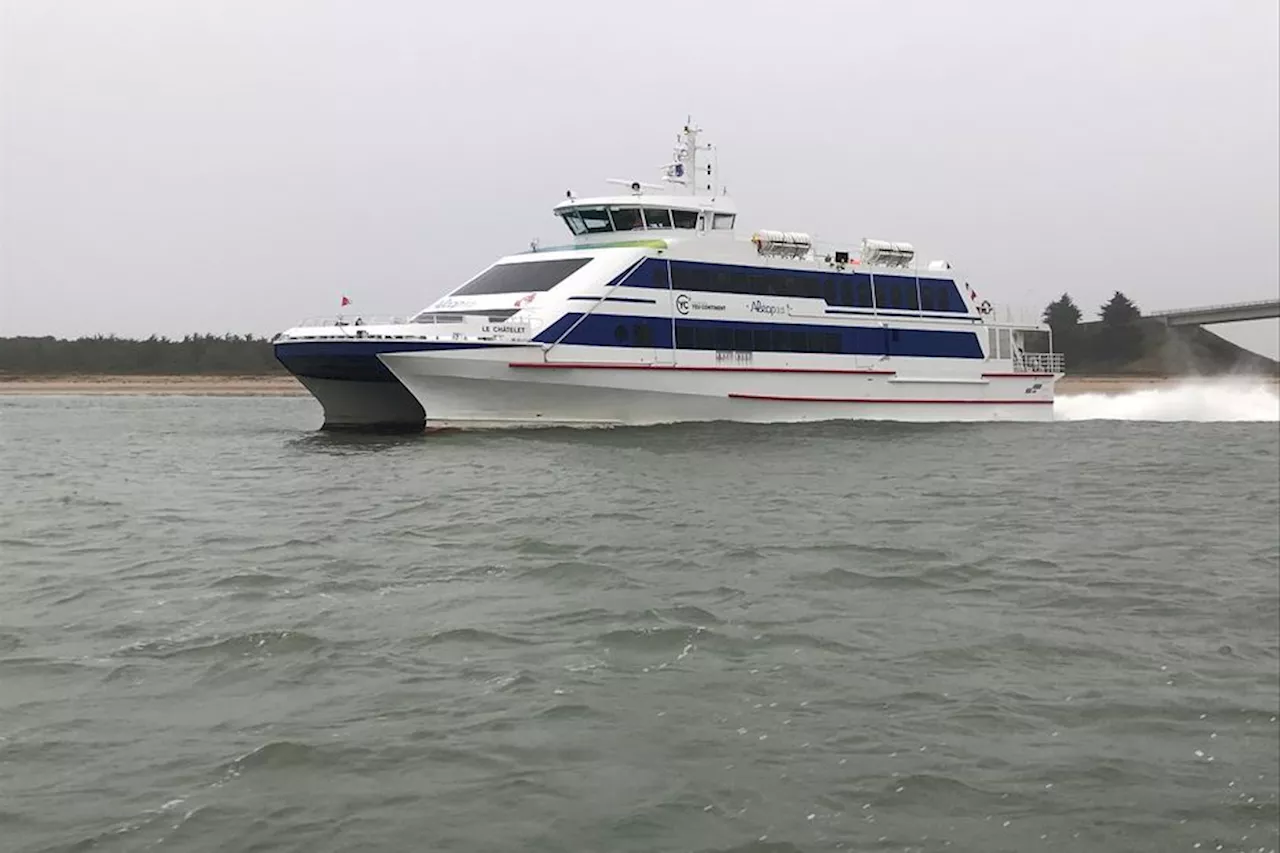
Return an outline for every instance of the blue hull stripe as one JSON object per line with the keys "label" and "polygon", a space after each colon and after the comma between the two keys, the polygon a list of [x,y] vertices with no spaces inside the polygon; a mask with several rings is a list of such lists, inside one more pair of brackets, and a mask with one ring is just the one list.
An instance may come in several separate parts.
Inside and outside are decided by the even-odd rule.
{"label": "blue hull stripe", "polygon": [[492,348],[493,344],[483,343],[428,342],[372,340],[318,341],[277,342],[274,346],[274,354],[284,367],[298,377],[364,382],[393,383],[399,381],[376,356],[381,353]]}
{"label": "blue hull stripe", "polygon": [[553,343],[572,330],[560,343],[576,345],[670,349],[675,344],[680,349],[827,353],[853,355],[980,359],[984,357],[978,338],[974,332],[860,327],[855,328],[795,323],[767,323],[676,319],[674,342],[671,318],[571,313],[562,317],[534,338],[539,343]]}

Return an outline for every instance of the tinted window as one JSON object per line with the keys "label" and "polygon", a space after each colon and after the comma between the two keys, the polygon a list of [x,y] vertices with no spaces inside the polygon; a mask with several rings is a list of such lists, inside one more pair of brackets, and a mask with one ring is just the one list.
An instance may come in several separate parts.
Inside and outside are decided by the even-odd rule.
{"label": "tinted window", "polygon": [[[953,283],[948,280],[937,280],[929,283],[934,292],[934,308],[931,310],[944,311],[958,311],[963,309],[952,305],[951,294],[954,290]],[[926,280],[921,280],[922,289],[926,283]]]}
{"label": "tinted window", "polygon": [[450,295],[455,296],[468,296],[503,293],[547,291],[589,262],[590,257],[558,260],[500,264],[493,267]]}
{"label": "tinted window", "polygon": [[612,208],[611,213],[615,229],[619,231],[642,230],[644,228],[639,208]]}
{"label": "tinted window", "polygon": [[586,231],[592,233],[608,232],[614,230],[607,212],[604,208],[581,208],[579,214]]}
{"label": "tinted window", "polygon": [[929,311],[934,311],[939,310],[937,307],[936,295],[937,287],[933,282],[920,281],[920,306],[922,310]]}
{"label": "tinted window", "polygon": [[634,339],[636,346],[647,347],[653,345],[653,338],[651,330],[649,326],[646,322],[641,322],[635,326],[634,333]]}
{"label": "tinted window", "polygon": [[581,218],[577,212],[570,211],[563,214],[563,218],[566,224],[575,236],[584,233],[586,230]]}
{"label": "tinted window", "polygon": [[667,264],[660,261],[650,265],[652,279],[651,286],[656,288],[667,289],[669,285],[668,280]]}
{"label": "tinted window", "polygon": [[811,328],[788,328],[775,325],[752,324],[734,325],[707,324],[690,321],[681,321],[677,323],[676,336],[677,346],[682,349],[754,351],[759,352],[842,353],[844,341],[839,331],[827,331]]}
{"label": "tinted window", "polygon": [[644,217],[649,228],[671,228],[671,214],[669,210],[664,209],[644,208]]}
{"label": "tinted window", "polygon": [[843,278],[839,280],[839,300],[838,304],[842,306],[850,306],[854,305],[855,293],[855,289],[848,280]]}
{"label": "tinted window", "polygon": [[918,285],[915,280],[907,280],[902,287],[904,297],[903,304],[906,309],[911,310],[919,310],[919,300]]}
{"label": "tinted window", "polygon": [[673,223],[675,228],[681,228],[692,229],[697,227],[697,222],[698,216],[696,211],[672,210]]}
{"label": "tinted window", "polygon": [[[673,262],[671,272],[673,288],[683,290],[707,291],[712,289],[710,269],[703,265]],[[666,287],[665,281],[657,286]]]}
{"label": "tinted window", "polygon": [[883,275],[875,277],[875,293],[877,307],[901,310],[917,310],[919,306],[916,279],[911,277]]}
{"label": "tinted window", "polygon": [[854,300],[852,304],[856,307],[865,308],[873,308],[873,303],[870,276],[862,274],[854,275]]}
{"label": "tinted window", "polygon": [[875,282],[874,287],[875,305],[879,308],[896,308],[897,304],[893,299],[889,284],[882,279]]}

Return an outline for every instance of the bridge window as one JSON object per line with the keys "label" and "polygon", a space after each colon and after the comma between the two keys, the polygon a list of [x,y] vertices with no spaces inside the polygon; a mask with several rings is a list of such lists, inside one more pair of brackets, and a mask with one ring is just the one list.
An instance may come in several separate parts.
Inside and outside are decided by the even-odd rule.
{"label": "bridge window", "polygon": [[582,208],[578,211],[586,233],[605,233],[613,230],[613,226],[609,217],[608,211],[603,208]]}
{"label": "bridge window", "polygon": [[668,229],[672,227],[671,218],[671,211],[664,209],[648,208],[644,208],[643,211],[645,221],[648,228],[653,229],[657,228]]}
{"label": "bridge window", "polygon": [[713,230],[730,230],[734,227],[735,219],[735,214],[714,213]]}
{"label": "bridge window", "polygon": [[674,227],[678,229],[696,229],[698,222],[698,215],[696,211],[686,210],[672,210],[672,216]]}
{"label": "bridge window", "polygon": [[615,231],[644,230],[644,225],[639,208],[611,208],[610,212],[612,217]]}
{"label": "bridge window", "polygon": [[571,231],[573,235],[577,236],[586,232],[586,228],[579,213],[575,211],[566,211],[562,217],[567,226]]}

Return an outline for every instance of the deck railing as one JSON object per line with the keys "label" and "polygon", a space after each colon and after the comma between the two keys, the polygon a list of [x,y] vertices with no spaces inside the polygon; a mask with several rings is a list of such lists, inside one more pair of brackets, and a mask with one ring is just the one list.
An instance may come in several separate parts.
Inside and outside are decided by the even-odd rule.
{"label": "deck railing", "polygon": [[1065,360],[1062,353],[1020,353],[1013,356],[1013,367],[1015,372],[1024,373],[1044,373],[1059,374],[1065,372]]}
{"label": "deck railing", "polygon": [[383,315],[344,314],[321,317],[309,317],[296,324],[298,328],[332,327],[339,326],[355,326],[358,319],[360,325],[368,326],[373,325],[396,325],[408,323],[410,318],[401,316]]}

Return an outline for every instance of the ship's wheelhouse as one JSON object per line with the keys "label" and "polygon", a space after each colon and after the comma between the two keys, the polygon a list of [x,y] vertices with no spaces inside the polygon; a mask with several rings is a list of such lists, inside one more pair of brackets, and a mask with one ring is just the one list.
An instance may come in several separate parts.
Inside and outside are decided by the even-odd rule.
{"label": "ship's wheelhouse", "polygon": [[641,202],[632,204],[584,203],[580,205],[559,207],[555,212],[564,222],[574,237],[598,234],[667,231],[697,231],[701,230],[732,231],[736,220],[736,213],[658,203]]}

